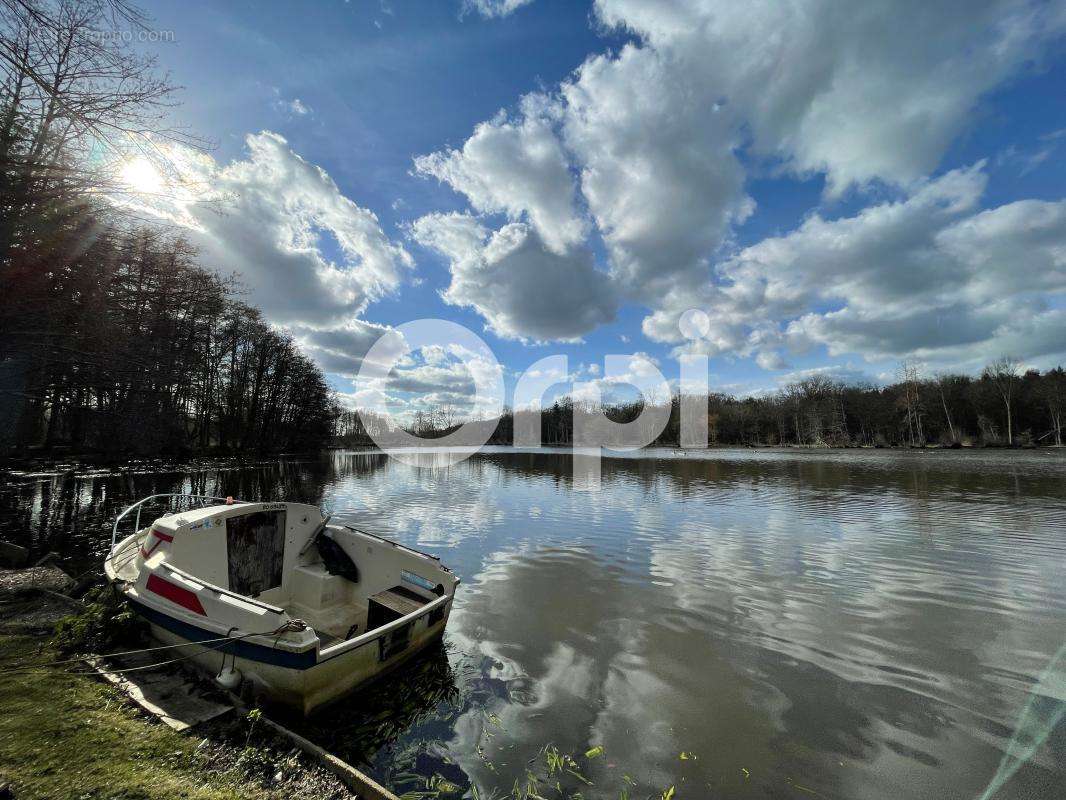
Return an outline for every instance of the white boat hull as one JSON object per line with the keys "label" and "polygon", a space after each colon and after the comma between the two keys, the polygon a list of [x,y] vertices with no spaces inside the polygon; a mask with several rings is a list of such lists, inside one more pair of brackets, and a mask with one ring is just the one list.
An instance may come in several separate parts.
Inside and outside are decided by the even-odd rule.
{"label": "white boat hull", "polygon": [[206,678],[215,679],[224,666],[238,671],[242,679],[243,689],[256,704],[272,703],[280,705],[307,716],[349,695],[362,686],[393,671],[442,638],[446,620],[410,643],[406,649],[384,663],[379,662],[376,643],[343,653],[304,669],[296,669],[245,657],[219,649],[208,649],[218,645],[197,645],[160,624],[148,622],[150,637],[165,645],[189,645],[198,649],[198,654],[188,659]]}

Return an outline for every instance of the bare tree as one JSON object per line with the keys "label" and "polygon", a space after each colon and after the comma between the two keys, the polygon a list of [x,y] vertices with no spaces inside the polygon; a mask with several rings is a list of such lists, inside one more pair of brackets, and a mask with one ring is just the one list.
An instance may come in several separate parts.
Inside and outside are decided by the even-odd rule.
{"label": "bare tree", "polygon": [[144,28],[147,19],[139,9],[123,0],[0,0],[0,66],[8,84],[18,88],[8,98],[34,133],[32,153],[37,158],[56,153],[81,140],[86,146],[124,148],[130,139],[149,148],[151,137],[198,141],[183,130],[166,126],[166,112],[175,105],[174,90],[166,75],[158,74],[156,59],[131,48],[131,34]]}
{"label": "bare tree", "polygon": [[1061,366],[1047,372],[1042,376],[1038,385],[1038,395],[1046,405],[1048,409],[1052,428],[1045,436],[1054,433],[1055,445],[1062,446],[1063,442],[1062,431],[1062,421],[1063,411],[1066,406],[1066,373]]}
{"label": "bare tree", "polygon": [[959,437],[954,424],[947,398],[947,388],[956,380],[954,376],[944,373],[938,373],[935,379],[935,382],[941,402],[949,432],[951,442],[955,443],[959,442]]}
{"label": "bare tree", "polygon": [[[803,404],[803,393],[799,383],[790,383],[783,388],[782,393],[783,403],[792,422],[796,445],[801,447],[804,443],[803,433],[800,418],[800,414]],[[715,439],[717,439],[717,423],[715,429]]]}
{"label": "bare tree", "polygon": [[921,370],[917,363],[910,361],[903,361],[900,366],[900,377],[903,390],[903,401],[906,412],[906,419],[911,446],[925,445],[925,436],[922,423],[923,408],[921,402]]}
{"label": "bare tree", "polygon": [[[132,33],[146,23],[142,13],[124,0],[0,0],[0,267],[14,248],[39,238],[41,225],[74,205],[132,190],[120,179],[121,165],[136,154],[151,162],[161,173],[178,182],[182,180],[161,144],[169,141],[202,148],[207,142],[167,123],[169,112],[176,104],[175,91],[167,75],[158,72],[154,56],[142,54],[132,44]],[[122,220],[134,221],[129,213]]]}
{"label": "bare tree", "polygon": [[982,372],[982,377],[988,380],[995,388],[1004,404],[1006,412],[1007,434],[1008,445],[1013,445],[1012,406],[1018,383],[1020,364],[1018,359],[1008,356],[1003,356],[984,368]]}

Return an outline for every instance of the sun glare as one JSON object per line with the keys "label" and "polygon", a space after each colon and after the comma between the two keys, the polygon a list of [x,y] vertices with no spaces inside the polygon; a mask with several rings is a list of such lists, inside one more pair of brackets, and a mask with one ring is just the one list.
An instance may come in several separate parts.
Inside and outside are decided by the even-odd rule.
{"label": "sun glare", "polygon": [[162,177],[153,165],[146,159],[142,157],[136,157],[126,162],[121,168],[120,173],[121,180],[130,191],[146,194],[154,194],[160,192],[163,186],[163,181]]}

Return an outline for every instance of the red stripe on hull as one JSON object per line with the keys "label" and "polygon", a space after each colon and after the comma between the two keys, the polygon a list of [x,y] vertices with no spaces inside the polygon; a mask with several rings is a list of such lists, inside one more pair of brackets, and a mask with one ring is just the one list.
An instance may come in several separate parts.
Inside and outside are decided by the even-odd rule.
{"label": "red stripe on hull", "polygon": [[152,574],[148,578],[146,586],[147,590],[165,598],[178,605],[202,616],[207,616],[197,595],[191,591]]}

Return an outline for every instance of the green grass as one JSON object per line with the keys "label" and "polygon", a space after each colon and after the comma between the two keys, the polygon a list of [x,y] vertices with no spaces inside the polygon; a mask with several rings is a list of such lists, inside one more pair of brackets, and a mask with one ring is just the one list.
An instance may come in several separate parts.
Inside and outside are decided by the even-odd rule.
{"label": "green grass", "polygon": [[9,781],[18,800],[37,798],[55,800],[140,799],[235,800],[274,796],[248,780],[236,769],[213,767],[208,757],[196,749],[200,740],[179,733],[147,719],[121,699],[114,689],[92,677],[72,675],[54,667],[41,674],[7,674],[11,664],[28,661],[44,661],[59,657],[53,649],[39,649],[39,639],[0,635],[0,783]]}

